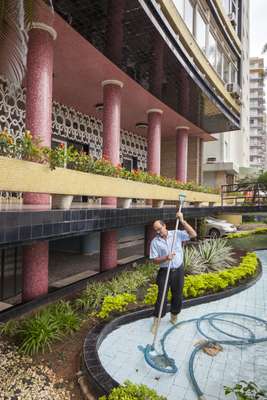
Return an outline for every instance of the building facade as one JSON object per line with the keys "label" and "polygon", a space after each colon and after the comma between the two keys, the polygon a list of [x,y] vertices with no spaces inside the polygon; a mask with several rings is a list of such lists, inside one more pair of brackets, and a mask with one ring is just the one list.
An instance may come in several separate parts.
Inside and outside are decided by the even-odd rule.
{"label": "building facade", "polygon": [[[208,185],[232,184],[237,179],[242,169],[249,167],[249,100],[250,81],[249,80],[249,1],[239,3],[226,0],[223,5],[231,22],[234,17],[236,8],[239,8],[239,17],[242,22],[242,28],[240,25],[240,37],[242,48],[239,73],[238,86],[238,90],[240,94],[239,100],[241,105],[241,118],[240,129],[232,132],[227,131],[220,134],[213,135],[216,141],[211,143],[205,143],[203,154],[203,174],[204,183]],[[231,89],[236,82],[235,80],[231,81],[234,77],[230,77],[230,86],[225,81],[227,89]]]}
{"label": "building facade", "polygon": [[[203,142],[214,141],[214,134],[239,131],[242,123],[239,88],[242,84],[243,51],[241,41],[246,21],[243,16],[246,1],[175,0],[93,0],[89,2],[65,0],[56,0],[54,12],[42,0],[35,1],[34,21],[29,35],[26,78],[21,87],[16,89],[4,76],[0,82],[0,123],[2,128],[7,127],[16,141],[26,127],[47,146],[72,145],[96,158],[107,157],[115,166],[121,163],[128,169],[141,169],[153,174],[173,178],[180,182],[192,181],[202,183]],[[45,294],[54,283],[58,264],[62,278],[69,256],[61,265],[55,253],[60,251],[86,255],[96,252],[100,255],[95,272],[110,270],[118,265],[118,250],[126,236],[144,237],[144,255],[153,236],[152,221],[157,218],[171,218],[168,209],[161,211],[151,208],[152,194],[138,196],[149,202],[142,212],[131,209],[125,215],[117,205],[117,197],[123,197],[118,187],[110,179],[110,186],[95,189],[95,193],[81,186],[75,191],[76,210],[63,212],[52,210],[49,190],[27,190],[23,182],[0,187],[3,197],[13,198],[14,191],[21,204],[19,214],[15,207],[0,212],[4,222],[1,226],[1,288],[13,287],[23,303]],[[89,193],[102,198],[102,210],[86,210]],[[76,262],[65,275],[86,272],[91,261],[86,259],[84,272]],[[10,299],[10,291],[6,294],[2,289],[0,301]],[[136,197],[136,192],[129,190],[128,197]],[[59,188],[55,184],[52,193],[59,193]],[[193,195],[196,202],[200,195]],[[43,184],[38,180],[38,188]]]}
{"label": "building facade", "polygon": [[255,57],[250,59],[250,166],[259,169],[257,170],[262,170],[266,169],[267,157],[267,149],[266,147],[267,143],[265,99],[264,84],[264,59]]}

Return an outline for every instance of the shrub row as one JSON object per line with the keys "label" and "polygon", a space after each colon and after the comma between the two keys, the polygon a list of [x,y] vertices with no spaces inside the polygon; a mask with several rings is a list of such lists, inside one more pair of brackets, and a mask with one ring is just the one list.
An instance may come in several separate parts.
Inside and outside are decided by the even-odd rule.
{"label": "shrub row", "polygon": [[157,270],[156,265],[152,263],[148,263],[137,267],[131,271],[126,271],[121,273],[110,281],[103,282],[103,281],[90,283],[87,287],[83,292],[80,298],[76,300],[76,306],[82,309],[85,313],[89,311],[94,313],[100,309],[104,300],[108,296],[116,296],[125,293],[135,293],[138,288],[143,287],[147,285],[149,281],[154,280]]}
{"label": "shrub row", "polygon": [[22,353],[33,354],[43,350],[48,347],[51,350],[51,344],[55,341],[61,339],[66,335],[78,330],[80,327],[81,319],[71,306],[69,302],[61,301],[52,305],[51,305],[31,316],[19,321],[12,320],[1,326],[1,333],[15,338],[18,343],[19,349]]}
{"label": "shrub row", "polygon": [[[194,298],[205,294],[219,292],[229,286],[234,286],[243,279],[256,273],[258,263],[257,262],[257,258],[255,253],[249,253],[243,257],[241,262],[238,267],[234,267],[223,271],[198,275],[189,275],[185,277],[183,293],[184,298]],[[151,284],[147,291],[144,302],[150,305],[155,304],[158,291],[157,285]]]}
{"label": "shrub row", "polygon": [[129,171],[119,164],[114,166],[109,159],[104,158],[96,160],[91,156],[79,151],[72,146],[68,146],[66,150],[62,143],[57,147],[52,149],[41,146],[40,140],[33,137],[29,131],[25,132],[20,139],[15,140],[6,128],[0,134],[0,156],[15,158],[41,163],[45,163],[49,164],[51,169],[58,167],[66,167],[69,169],[90,173],[122,178],[136,181],[184,190],[188,190],[209,193],[219,193],[219,189],[199,185],[193,182],[186,182],[186,183],[140,170]]}
{"label": "shrub row", "polygon": [[257,228],[253,230],[240,232],[236,233],[228,234],[227,237],[228,239],[239,238],[245,237],[253,235],[263,234],[267,233],[267,228]]}
{"label": "shrub row", "polygon": [[[72,304],[68,302],[61,301],[53,305],[49,306],[32,316],[19,321],[11,321],[1,326],[0,330],[2,333],[15,338],[21,351],[28,354],[33,354],[51,347],[52,343],[57,340],[62,339],[65,335],[78,330],[84,317],[83,312],[88,311],[99,318],[106,318],[114,311],[121,311],[125,310],[129,303],[136,303],[137,299],[137,289],[141,287],[145,287],[149,282],[153,282],[157,269],[154,264],[144,264],[132,271],[127,271],[122,273],[110,281],[104,282],[96,282],[89,285],[80,298]],[[218,272],[198,275],[190,275],[185,277],[184,293],[184,297],[188,298],[200,296],[206,293],[212,293],[220,291],[229,286],[232,286],[243,279],[254,274],[257,269],[257,258],[255,253],[248,253],[242,260],[239,266]],[[145,304],[154,304],[157,296],[157,286],[153,284],[147,289],[144,301]]]}

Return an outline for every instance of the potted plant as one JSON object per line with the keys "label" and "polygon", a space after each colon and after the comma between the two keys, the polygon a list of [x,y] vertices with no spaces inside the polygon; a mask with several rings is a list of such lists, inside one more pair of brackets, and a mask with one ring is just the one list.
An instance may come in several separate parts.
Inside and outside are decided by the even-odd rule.
{"label": "potted plant", "polygon": [[[67,149],[64,143],[60,143],[58,146],[52,149],[48,149],[44,150],[47,154],[50,166],[52,170],[57,167],[66,168],[67,164],[69,158],[71,163],[73,160],[73,151],[71,147]],[[70,209],[73,199],[73,195],[56,194],[52,194],[52,209]]]}
{"label": "potted plant", "polygon": [[117,198],[117,208],[130,208],[132,203],[132,199],[130,198]]}
{"label": "potted plant", "polygon": [[250,400],[259,399],[266,400],[267,398],[267,393],[259,388],[253,381],[247,382],[243,380],[242,380],[234,386],[232,387],[224,386],[224,390],[226,395],[233,393],[236,395],[237,400]]}

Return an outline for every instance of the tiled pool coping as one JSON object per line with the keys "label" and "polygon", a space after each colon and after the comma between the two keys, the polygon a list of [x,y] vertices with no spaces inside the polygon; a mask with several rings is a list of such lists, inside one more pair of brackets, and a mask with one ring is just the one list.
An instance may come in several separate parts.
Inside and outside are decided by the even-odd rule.
{"label": "tiled pool coping", "polygon": [[[87,335],[84,343],[82,356],[85,373],[99,396],[105,394],[109,393],[112,388],[120,385],[107,372],[103,366],[98,355],[98,351],[103,341],[108,335],[110,333],[121,326],[134,321],[151,317],[153,313],[154,308],[146,308],[139,310],[134,310],[113,319],[113,320],[101,323],[94,327]],[[262,272],[262,267],[259,259],[259,268],[256,276],[247,282],[236,287],[224,290],[224,291],[192,299],[186,300],[183,303],[183,308],[188,308],[197,305],[210,302],[231,296],[247,289],[252,286],[261,278]]]}

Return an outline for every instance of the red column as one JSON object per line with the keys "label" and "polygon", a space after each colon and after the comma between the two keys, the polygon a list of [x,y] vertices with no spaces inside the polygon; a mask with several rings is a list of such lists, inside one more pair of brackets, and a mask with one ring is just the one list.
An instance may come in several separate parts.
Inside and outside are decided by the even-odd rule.
{"label": "red column", "polygon": [[148,117],[148,141],[147,162],[147,166],[148,172],[158,175],[160,175],[160,166],[161,144],[161,130],[162,110],[158,109],[151,109],[147,111]]}
{"label": "red column", "polygon": [[22,301],[28,301],[35,298],[39,296],[47,293],[48,289],[48,267],[49,247],[48,242],[39,242],[39,243],[23,247],[23,260],[22,293]]}
{"label": "red column", "polygon": [[[29,33],[29,37],[27,61],[26,92],[26,129],[30,130],[33,136],[41,140],[41,145],[51,147],[52,119],[52,114],[53,60],[53,41],[56,37],[56,31],[51,27],[41,23],[33,23],[33,28]],[[23,197],[24,204],[50,204],[50,196],[45,194],[25,193]]]}
{"label": "red column", "polygon": [[[121,90],[123,86],[122,82],[114,80],[108,80],[103,82],[102,81],[103,91],[104,108],[103,121],[103,157],[107,158],[115,165],[119,164],[120,136],[121,103]],[[101,232],[100,251],[100,270],[103,271],[117,266],[117,232],[113,230],[111,231]],[[117,199],[113,197],[107,197],[102,199],[102,205],[111,205],[116,207],[117,203]]]}
{"label": "red column", "polygon": [[101,232],[100,253],[100,270],[101,272],[117,267],[117,231],[115,230],[111,230],[113,231],[109,231]]}
{"label": "red column", "polygon": [[188,143],[188,134],[187,132],[189,128],[184,126],[181,126],[176,128],[177,132],[176,137],[176,180],[180,181],[181,182],[186,182],[187,180],[187,165]]}
{"label": "red column", "polygon": [[[148,140],[147,163],[147,168],[148,172],[158,175],[160,175],[161,151],[161,132],[162,110],[158,109],[151,109],[147,111],[148,117]],[[145,255],[149,256],[149,250],[151,241],[155,235],[152,224],[150,224],[145,227],[146,232],[145,237]],[[146,200],[147,205],[152,205],[152,200]]]}
{"label": "red column", "polygon": [[153,224],[150,224],[145,226],[144,250],[145,256],[149,257],[150,251],[150,246],[151,242],[155,236],[156,234],[153,228]]}
{"label": "red column", "polygon": [[[38,137],[42,140],[41,144],[47,146],[51,145],[52,105],[53,52],[53,40],[56,39],[56,32],[52,27],[40,22],[34,22],[31,30],[29,33],[29,38],[27,62],[26,101],[26,128],[29,129],[34,137]],[[49,246],[48,242],[40,242],[23,248],[23,276],[22,297],[23,301],[28,301],[36,297],[44,294],[48,292],[48,274],[49,252]],[[23,197],[24,204],[40,204],[50,206],[50,196],[46,194],[25,193]]]}
{"label": "red column", "polygon": [[[123,83],[119,81],[113,80],[102,81],[103,91],[104,108],[103,113],[103,157],[111,161],[113,165],[118,165],[120,160],[119,156],[120,146],[120,130],[121,108],[121,88],[123,87]],[[107,205],[111,205],[116,207],[117,203],[116,198],[112,197],[108,197],[103,199],[102,204]]]}

